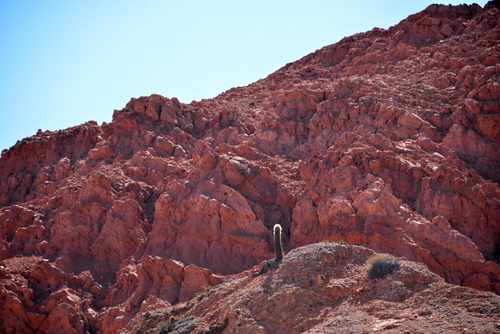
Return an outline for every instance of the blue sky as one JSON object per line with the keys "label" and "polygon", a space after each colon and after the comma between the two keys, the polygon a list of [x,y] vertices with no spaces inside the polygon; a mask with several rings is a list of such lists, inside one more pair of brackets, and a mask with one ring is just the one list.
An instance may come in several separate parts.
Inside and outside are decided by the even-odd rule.
{"label": "blue sky", "polygon": [[[201,1],[135,0],[66,1],[54,0],[0,0],[0,151],[14,145],[17,140],[34,135],[39,130],[59,130],[94,120],[99,123],[110,122],[114,109],[122,109],[131,98],[156,94],[177,98],[184,103],[213,97],[233,87],[244,86],[265,77],[286,64],[294,61],[324,46],[335,43],[344,37],[376,28],[387,28],[396,24],[408,16],[424,9],[435,1],[414,0],[410,1],[392,0],[381,1],[291,0],[254,0],[250,1],[226,0]],[[460,4],[464,1],[447,1],[443,4]],[[483,7],[487,0],[476,2]]]}

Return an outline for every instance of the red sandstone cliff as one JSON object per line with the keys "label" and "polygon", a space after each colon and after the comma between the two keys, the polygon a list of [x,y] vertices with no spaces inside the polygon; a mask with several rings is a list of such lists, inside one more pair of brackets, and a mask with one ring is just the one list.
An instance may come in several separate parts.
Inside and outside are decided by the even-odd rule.
{"label": "red sandstone cliff", "polygon": [[127,324],[136,314],[189,300],[206,285],[216,285],[224,279],[221,275],[236,274],[273,257],[269,231],[276,222],[283,225],[286,251],[321,241],[342,241],[422,263],[450,283],[500,294],[500,41],[499,8],[491,1],[484,9],[476,5],[448,6],[434,5],[387,30],[377,29],[349,37],[315,52],[246,87],[234,88],[213,99],[187,104],[157,95],[131,100],[124,109],[115,112],[111,123],[98,126],[94,121],[62,131],[38,133],[3,152],[0,161],[0,260],[0,330],[30,333],[83,332],[113,333]]}

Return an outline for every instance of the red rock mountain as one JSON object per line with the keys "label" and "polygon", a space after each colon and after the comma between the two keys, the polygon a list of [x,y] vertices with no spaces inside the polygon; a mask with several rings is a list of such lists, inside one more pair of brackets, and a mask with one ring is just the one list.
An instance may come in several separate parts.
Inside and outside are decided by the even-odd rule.
{"label": "red rock mountain", "polygon": [[[436,326],[438,317],[452,317],[439,306],[446,302],[461,306],[456,318],[473,324],[462,327],[469,332],[500,332],[499,314],[500,268],[500,8],[494,0],[482,8],[478,5],[444,6],[435,4],[386,30],[376,29],[346,38],[287,65],[266,78],[245,87],[234,88],[214,98],[188,104],[157,95],[132,100],[121,110],[115,111],[111,124],[91,122],[58,132],[40,132],[3,151],[0,161],[0,331],[8,333],[115,333],[137,317],[125,331],[141,332],[140,324],[153,329],[169,314],[185,317],[174,326],[178,334],[188,329],[199,333],[240,332],[326,332],[342,322],[342,314],[353,314],[351,332],[412,329],[410,314],[416,314],[423,333]],[[372,282],[364,276],[362,263],[372,250],[398,256],[402,269],[385,280]],[[286,255],[279,268],[260,276],[248,277],[273,255],[271,228],[277,223],[283,226]],[[328,249],[332,256],[321,260],[325,271],[322,275],[312,259],[325,256],[317,247]],[[213,286],[221,284],[209,292],[192,299],[205,286]],[[248,306],[257,288],[260,303]],[[265,290],[279,295],[276,301],[265,297]],[[299,302],[302,294],[304,302],[294,313],[289,309]],[[273,322],[272,312],[287,319]],[[343,267],[334,266],[337,252]],[[229,308],[238,308],[238,313],[224,314]],[[446,331],[460,330],[456,327],[439,327]]]}
{"label": "red rock mountain", "polygon": [[274,272],[260,276],[247,276],[225,282],[200,294],[190,301],[171,307],[143,313],[135,318],[119,333],[126,334],[153,333],[238,333],[242,334],[267,333],[292,334],[299,333],[419,333],[498,333],[500,329],[500,296],[446,283],[435,274],[430,273],[423,265],[400,259],[401,266],[391,277],[370,281],[366,276],[365,262],[374,252],[364,247],[343,245],[339,243],[317,243],[292,250]]}

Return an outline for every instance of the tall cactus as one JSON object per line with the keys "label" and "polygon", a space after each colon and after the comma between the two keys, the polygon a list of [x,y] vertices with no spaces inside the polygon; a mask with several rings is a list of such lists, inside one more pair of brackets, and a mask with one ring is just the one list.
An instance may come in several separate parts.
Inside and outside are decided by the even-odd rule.
{"label": "tall cactus", "polygon": [[281,225],[277,224],[274,227],[274,242],[275,256],[277,260],[281,260],[284,256],[283,251],[281,235],[282,233],[282,229]]}

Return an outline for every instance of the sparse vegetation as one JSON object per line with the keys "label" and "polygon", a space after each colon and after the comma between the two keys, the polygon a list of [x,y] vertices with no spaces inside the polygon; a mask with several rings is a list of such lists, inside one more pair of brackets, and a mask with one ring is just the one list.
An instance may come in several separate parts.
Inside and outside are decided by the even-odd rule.
{"label": "sparse vegetation", "polygon": [[158,326],[157,333],[160,334],[165,334],[170,332],[170,327],[168,323],[167,322],[163,322]]}
{"label": "sparse vegetation", "polygon": [[176,316],[170,316],[170,318],[157,327],[157,334],[176,333],[190,333],[196,328],[199,323],[199,318],[188,316],[174,317]]}
{"label": "sparse vegetation", "polygon": [[364,286],[362,287],[356,291],[359,293],[365,293],[370,291],[370,289],[368,287]]}
{"label": "sparse vegetation", "polygon": [[281,236],[282,232],[282,228],[281,225],[277,224],[274,227],[274,243],[275,253],[275,257],[277,260],[281,260],[284,256],[283,252]]}
{"label": "sparse vegetation", "polygon": [[211,290],[212,290],[213,286],[207,283],[207,284],[201,287],[201,291],[197,292],[195,295],[196,297],[201,298],[205,296],[205,295],[209,295]]}
{"label": "sparse vegetation", "polygon": [[383,255],[379,254],[371,257],[367,260],[368,270],[368,277],[373,280],[380,278],[384,279],[387,275],[392,274],[400,268],[400,264],[396,260],[395,258],[389,255]]}
{"label": "sparse vegetation", "polygon": [[158,328],[158,334],[165,334],[170,332],[173,328],[177,320],[177,317],[174,316],[170,316],[168,320],[168,321],[163,322]]}

